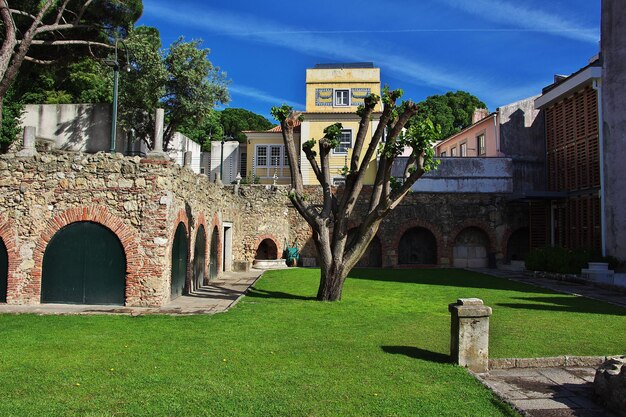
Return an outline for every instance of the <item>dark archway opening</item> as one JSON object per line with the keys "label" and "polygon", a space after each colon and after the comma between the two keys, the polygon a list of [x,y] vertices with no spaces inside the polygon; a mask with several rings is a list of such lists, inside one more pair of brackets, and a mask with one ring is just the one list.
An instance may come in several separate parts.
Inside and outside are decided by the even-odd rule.
{"label": "dark archway opening", "polygon": [[123,305],[125,300],[125,286],[126,260],[123,246],[115,234],[107,228],[99,224],[91,222],[76,222],[62,228],[51,239],[44,253],[42,271],[41,302],[48,303],[95,304],[106,305]]}
{"label": "dark archway opening", "polygon": [[416,227],[406,231],[402,236],[399,243],[398,254],[398,263],[401,265],[432,265],[437,264],[437,244],[435,236],[427,229],[420,227]]}
{"label": "dark archway opening", "polygon": [[461,268],[483,268],[488,266],[488,260],[489,238],[484,231],[476,227],[469,227],[460,231],[455,240],[453,250],[453,266]]}
{"label": "dark archway opening", "polygon": [[268,238],[263,240],[259,245],[256,251],[255,259],[260,260],[274,260],[278,259],[278,251],[277,246],[273,240]]}
{"label": "dark archway opening", "polygon": [[193,267],[194,277],[194,285],[195,289],[197,289],[204,285],[205,277],[206,255],[206,233],[204,227],[201,224],[196,234],[196,237],[194,251],[194,263]]}
{"label": "dark archway opening", "polygon": [[187,260],[188,245],[185,225],[181,222],[177,227],[172,246],[172,251],[171,260],[172,264],[171,277],[171,299],[175,299],[184,293],[188,258]]}
{"label": "dark archway opening", "polygon": [[7,295],[8,273],[8,252],[4,243],[2,239],[0,239],[0,303],[5,303]]}
{"label": "dark archway opening", "polygon": [[209,280],[212,280],[218,277],[218,230],[217,226],[215,226],[212,233],[210,245],[209,270]]}
{"label": "dark archway opening", "polygon": [[528,228],[522,228],[512,233],[508,240],[507,245],[507,259],[510,261],[521,261],[525,260],[530,250],[530,232]]}

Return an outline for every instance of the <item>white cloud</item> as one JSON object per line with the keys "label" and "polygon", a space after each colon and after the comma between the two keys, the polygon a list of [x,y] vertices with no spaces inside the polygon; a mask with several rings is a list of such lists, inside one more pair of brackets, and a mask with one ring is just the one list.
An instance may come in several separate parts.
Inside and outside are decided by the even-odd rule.
{"label": "white cloud", "polygon": [[280,105],[284,103],[297,109],[302,110],[306,107],[303,104],[277,97],[265,92],[252,87],[245,86],[232,84],[229,88],[229,91],[237,95],[240,95],[252,98],[258,101],[274,105]]}
{"label": "white cloud", "polygon": [[509,25],[531,31],[535,31],[590,43],[597,43],[599,39],[599,29],[583,27],[578,23],[561,16],[548,13],[538,9],[520,5],[519,1],[513,4],[511,1],[493,0],[438,0],[450,6],[491,22]]}
{"label": "white cloud", "polygon": [[[536,93],[537,89],[517,88],[510,90],[508,86],[498,86],[491,80],[444,68],[440,68],[430,62],[426,64],[411,58],[404,54],[400,55],[371,45],[364,45],[348,42],[336,36],[325,36],[313,31],[302,31],[278,22],[274,23],[267,20],[244,14],[237,14],[205,8],[193,10],[189,8],[177,9],[159,4],[159,0],[144,0],[144,13],[159,19],[177,23],[182,22],[211,32],[281,47],[313,56],[321,56],[341,61],[366,62],[373,61],[389,75],[415,85],[424,85],[444,89],[461,89],[470,91],[491,103],[499,103],[506,102],[505,96],[519,98]],[[247,89],[247,96],[271,97],[274,104],[280,101],[257,90],[255,94],[253,89]],[[523,90],[528,93],[519,94]]]}

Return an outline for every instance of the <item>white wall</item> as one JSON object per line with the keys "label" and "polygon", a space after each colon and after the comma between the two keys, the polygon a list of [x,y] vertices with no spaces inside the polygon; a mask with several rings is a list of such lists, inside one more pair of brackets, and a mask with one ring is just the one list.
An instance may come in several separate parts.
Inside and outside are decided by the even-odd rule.
{"label": "white wall", "polygon": [[[224,163],[222,183],[229,184],[233,182],[239,172],[240,162],[239,142],[235,141],[224,142],[223,163]],[[213,141],[211,144],[211,172],[210,179],[214,181],[220,172],[221,154],[221,141]]]}

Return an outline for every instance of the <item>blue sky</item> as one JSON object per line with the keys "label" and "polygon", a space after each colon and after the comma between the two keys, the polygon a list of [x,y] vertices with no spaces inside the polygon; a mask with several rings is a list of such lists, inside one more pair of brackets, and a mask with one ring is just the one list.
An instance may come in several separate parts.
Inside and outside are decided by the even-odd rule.
{"label": "blue sky", "polygon": [[468,91],[483,100],[490,109],[539,93],[543,87],[551,83],[554,74],[569,74],[584,66],[599,50],[600,0],[371,0],[257,1],[144,0],[144,13],[139,23],[158,27],[165,47],[179,37],[204,40],[203,46],[211,49],[210,60],[228,74],[230,81],[231,107],[242,107],[269,117],[270,106],[286,103],[303,110],[305,98],[305,70],[318,63],[370,61],[381,68],[382,82],[405,91],[405,97],[418,102],[430,95],[459,90]]}

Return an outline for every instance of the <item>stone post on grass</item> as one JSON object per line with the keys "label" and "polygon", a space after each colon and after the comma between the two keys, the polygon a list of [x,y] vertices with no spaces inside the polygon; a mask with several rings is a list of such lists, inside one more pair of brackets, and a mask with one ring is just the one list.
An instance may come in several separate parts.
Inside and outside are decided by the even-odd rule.
{"label": "stone post on grass", "polygon": [[452,362],[465,367],[476,373],[483,373],[488,371],[488,365],[489,357],[488,353],[489,337],[489,318],[492,313],[492,309],[484,305],[482,300],[477,298],[468,298],[466,299],[458,299],[457,302],[449,305],[449,310],[451,314],[451,335],[450,354]]}

